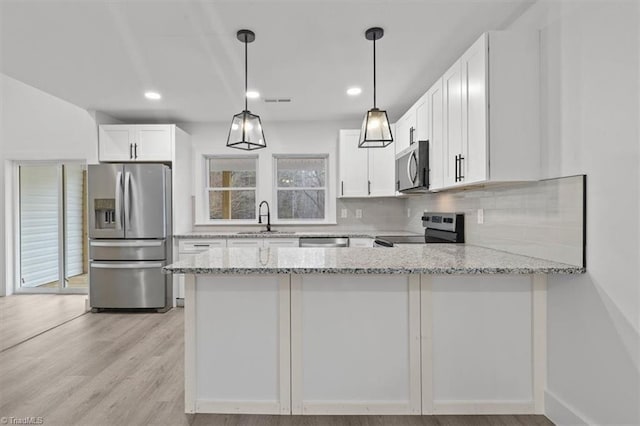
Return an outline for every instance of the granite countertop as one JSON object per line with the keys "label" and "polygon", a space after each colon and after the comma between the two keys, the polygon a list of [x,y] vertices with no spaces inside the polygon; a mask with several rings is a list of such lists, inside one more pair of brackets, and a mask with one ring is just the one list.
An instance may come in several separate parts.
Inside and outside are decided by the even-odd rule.
{"label": "granite countertop", "polygon": [[400,236],[423,235],[418,233],[406,231],[297,231],[293,232],[283,231],[279,231],[268,233],[247,233],[216,231],[194,231],[188,233],[172,235],[176,239],[196,239],[219,238],[289,238],[312,237],[338,237],[361,238],[373,238],[377,236],[389,235]]}
{"label": "granite countertop", "polygon": [[585,268],[495,250],[478,246],[457,244],[429,244],[383,248],[215,248],[199,254],[189,255],[182,260],[163,268],[166,273],[189,274],[398,274],[533,274],[538,273],[571,274],[583,273]]}

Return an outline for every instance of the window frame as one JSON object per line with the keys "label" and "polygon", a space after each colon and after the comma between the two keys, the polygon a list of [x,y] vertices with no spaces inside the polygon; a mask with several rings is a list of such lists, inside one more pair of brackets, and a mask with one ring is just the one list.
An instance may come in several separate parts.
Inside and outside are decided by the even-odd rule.
{"label": "window frame", "polygon": [[[258,217],[259,187],[260,183],[259,164],[259,155],[232,155],[202,154],[203,165],[202,182],[203,189],[201,193],[202,199],[201,213],[205,224],[221,225],[226,224],[232,225],[251,224],[257,223]],[[210,218],[209,192],[214,191],[220,192],[223,191],[232,191],[235,190],[254,190],[255,194],[255,203],[254,207],[255,219],[214,219]],[[231,159],[253,160],[255,165],[256,183],[254,187],[212,187],[209,185],[210,179],[210,159],[233,160]]]}
{"label": "window frame", "polygon": [[[331,180],[330,171],[330,159],[329,154],[273,154],[272,159],[273,168],[272,185],[272,194],[274,218],[277,223],[282,224],[328,224],[332,223],[330,214],[331,202],[330,184]],[[324,186],[320,187],[278,187],[278,159],[320,159],[324,161],[324,167],[325,173]],[[315,218],[311,219],[297,218],[280,218],[278,207],[278,190],[296,191],[305,190],[324,190],[324,217],[321,219]]]}

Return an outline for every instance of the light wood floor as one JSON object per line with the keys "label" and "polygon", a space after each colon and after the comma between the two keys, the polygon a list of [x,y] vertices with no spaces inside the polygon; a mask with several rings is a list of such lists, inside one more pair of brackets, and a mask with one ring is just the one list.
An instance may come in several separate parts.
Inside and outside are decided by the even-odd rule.
{"label": "light wood floor", "polygon": [[368,426],[396,425],[400,426],[429,425],[455,426],[478,425],[553,425],[544,416],[309,416],[187,415],[183,414],[183,309],[174,309],[164,314],[112,313],[87,314],[12,348],[0,353],[0,417],[42,416],[45,425],[217,425],[234,426],[247,425]]}
{"label": "light wood floor", "polygon": [[19,343],[63,323],[84,313],[86,295],[63,295],[41,294],[31,294],[27,295],[14,295],[0,298],[0,351]]}
{"label": "light wood floor", "polygon": [[[66,280],[66,288],[88,288],[88,274],[84,273],[70,277]],[[58,280],[52,282],[40,285],[39,288],[58,288],[59,284]]]}

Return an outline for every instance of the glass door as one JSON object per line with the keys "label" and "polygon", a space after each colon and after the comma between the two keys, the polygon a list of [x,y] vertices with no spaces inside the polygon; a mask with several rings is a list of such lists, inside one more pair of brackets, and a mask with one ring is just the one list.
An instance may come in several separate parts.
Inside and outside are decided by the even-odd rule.
{"label": "glass door", "polygon": [[87,170],[86,165],[78,163],[73,164],[63,163],[64,203],[63,213],[64,219],[64,279],[61,290],[86,292],[88,285],[88,258],[87,187]]}
{"label": "glass door", "polygon": [[79,163],[33,163],[18,164],[18,213],[19,217],[18,244],[18,274],[16,282],[16,292],[29,293],[86,293],[88,286],[87,272],[88,268],[88,249],[86,239],[87,226],[86,219],[86,165]]}

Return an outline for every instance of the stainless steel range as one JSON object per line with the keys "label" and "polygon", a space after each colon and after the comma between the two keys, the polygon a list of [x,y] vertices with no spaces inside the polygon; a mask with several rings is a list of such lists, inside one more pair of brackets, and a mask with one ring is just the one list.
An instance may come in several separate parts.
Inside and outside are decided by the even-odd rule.
{"label": "stainless steel range", "polygon": [[425,213],[422,218],[422,223],[425,231],[423,236],[379,236],[374,239],[374,247],[391,247],[406,244],[452,243],[464,243],[464,214],[460,213]]}

